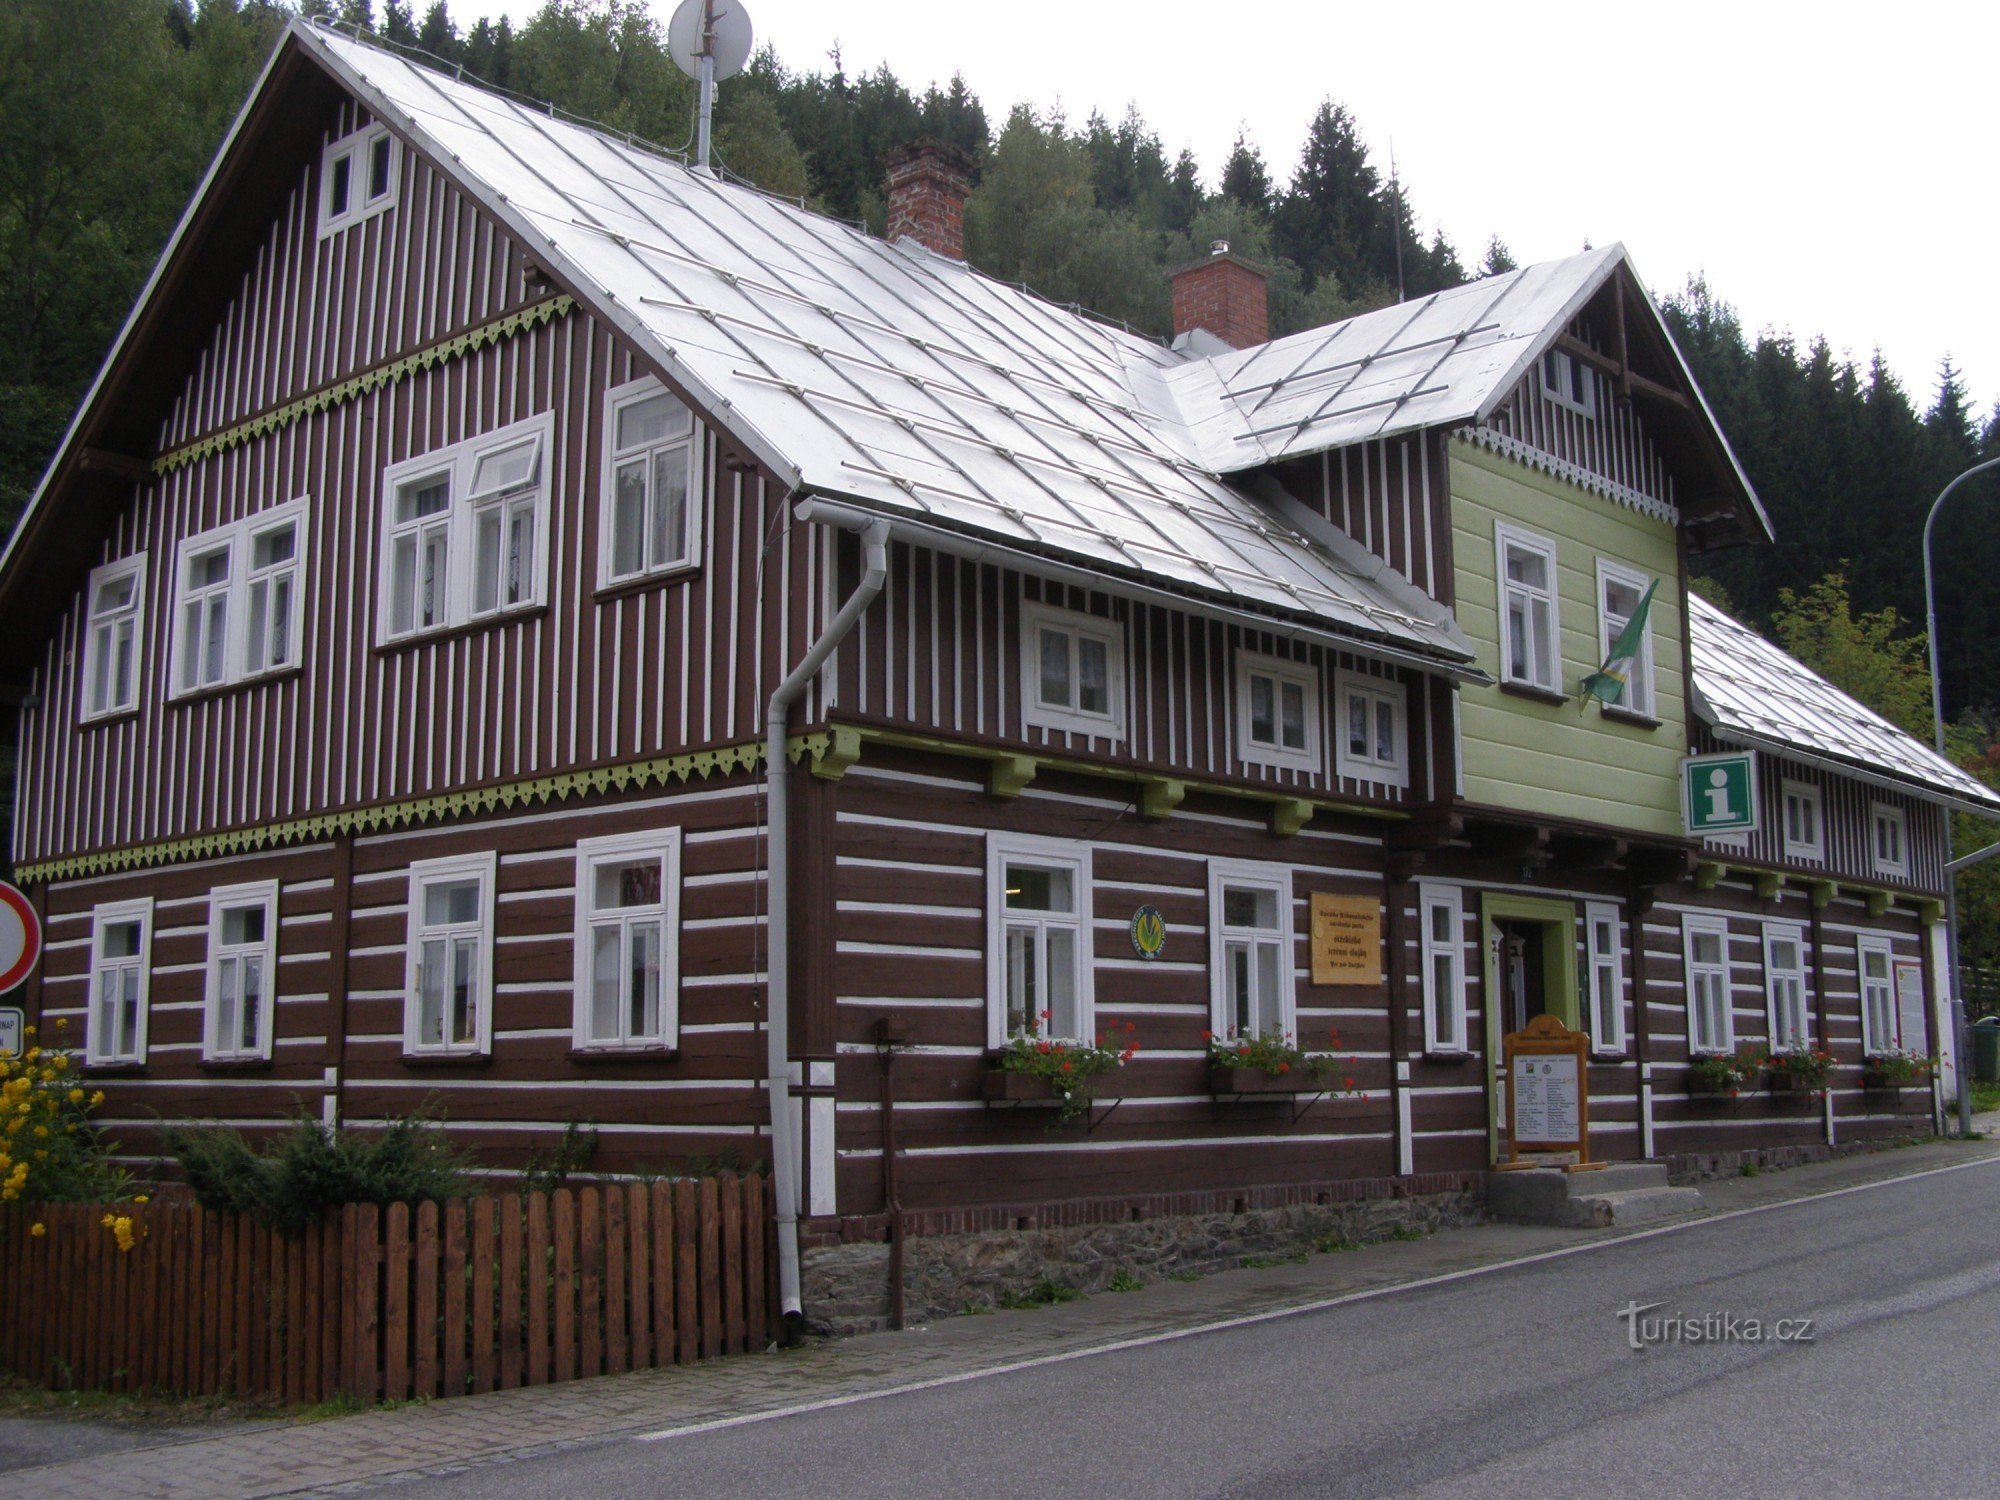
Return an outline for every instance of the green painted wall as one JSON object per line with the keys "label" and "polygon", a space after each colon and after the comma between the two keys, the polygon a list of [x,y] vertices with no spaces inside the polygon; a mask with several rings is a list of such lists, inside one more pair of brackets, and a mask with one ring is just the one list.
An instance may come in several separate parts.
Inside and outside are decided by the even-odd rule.
{"label": "green painted wall", "polygon": [[[1501,663],[1495,522],[1503,519],[1556,541],[1564,703],[1545,703],[1487,686],[1462,689],[1461,736],[1466,801],[1656,834],[1679,835],[1678,777],[1680,759],[1687,753],[1681,586],[1673,526],[1456,438],[1448,450],[1458,621],[1479,652],[1479,665],[1499,680]],[[1580,713],[1577,683],[1600,665],[1596,565],[1601,556],[1662,578],[1651,612],[1659,727],[1650,728],[1602,714],[1594,699]]]}

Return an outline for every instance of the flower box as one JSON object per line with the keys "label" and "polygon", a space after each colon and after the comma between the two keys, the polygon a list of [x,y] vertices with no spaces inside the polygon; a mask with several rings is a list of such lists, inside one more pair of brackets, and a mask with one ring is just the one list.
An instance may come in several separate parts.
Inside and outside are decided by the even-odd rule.
{"label": "flower box", "polygon": [[985,1073],[983,1090],[985,1100],[990,1103],[1004,1103],[1033,1107],[1037,1106],[1058,1107],[1064,1103],[1063,1094],[1051,1080],[1031,1074],[995,1068]]}
{"label": "flower box", "polygon": [[1794,1073],[1783,1070],[1774,1070],[1766,1073],[1764,1080],[1765,1087],[1774,1095],[1787,1096],[1815,1093],[1822,1085],[1819,1081]]}
{"label": "flower box", "polygon": [[1864,1066],[1861,1076],[1862,1088],[1869,1091],[1898,1091],[1928,1086],[1930,1079],[1929,1071],[1907,1073],[1894,1070]]}
{"label": "flower box", "polygon": [[1230,1067],[1211,1064],[1209,1071],[1210,1092],[1219,1096],[1242,1095],[1293,1095],[1329,1091],[1328,1075],[1300,1069],[1280,1074],[1249,1066]]}
{"label": "flower box", "polygon": [[1685,1076],[1685,1090],[1689,1095],[1717,1099],[1738,1097],[1744,1082],[1740,1074],[1713,1068],[1691,1067]]}

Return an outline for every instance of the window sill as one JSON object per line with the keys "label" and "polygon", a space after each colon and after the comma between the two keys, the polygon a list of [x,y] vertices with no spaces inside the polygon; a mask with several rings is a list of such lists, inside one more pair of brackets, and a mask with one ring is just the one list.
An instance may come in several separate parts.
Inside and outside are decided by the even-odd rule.
{"label": "window sill", "polygon": [[140,709],[136,706],[92,716],[79,716],[77,728],[80,733],[88,733],[136,721],[140,718]]}
{"label": "window sill", "polygon": [[679,1060],[678,1046],[656,1045],[571,1047],[567,1054],[570,1062],[585,1065],[609,1064],[623,1062],[670,1062]]}
{"label": "window sill", "polygon": [[199,1065],[202,1070],[208,1073],[227,1074],[270,1071],[274,1065],[270,1057],[236,1057],[202,1058]]}
{"label": "window sill", "polygon": [[1426,1050],[1420,1055],[1423,1061],[1434,1064],[1453,1065],[1463,1064],[1473,1060],[1474,1055],[1469,1049],[1449,1048],[1435,1048]]}
{"label": "window sill", "polygon": [[1663,721],[1654,716],[1637,711],[1607,704],[1601,706],[1602,716],[1638,728],[1656,730],[1662,726]]}
{"label": "window sill", "polygon": [[1126,726],[1121,722],[1110,719],[1093,719],[1082,717],[1059,716],[1052,713],[1024,710],[1022,717],[1022,730],[1040,730],[1052,733],[1065,733],[1107,739],[1113,746],[1122,746],[1126,740]]}
{"label": "window sill", "polygon": [[[1287,752],[1260,745],[1240,743],[1235,747],[1237,758],[1246,765],[1278,770],[1297,771],[1315,775],[1322,774],[1324,770],[1323,760],[1315,754]],[[1371,775],[1365,779],[1379,779]]]}
{"label": "window sill", "polygon": [[141,1075],[146,1072],[146,1063],[140,1060],[105,1060],[101,1061],[86,1061],[83,1066],[83,1072],[90,1076],[108,1076]]}
{"label": "window sill", "polygon": [[1375,785],[1407,789],[1409,782],[1406,770],[1400,766],[1392,766],[1344,761],[1337,761],[1335,769],[1336,777],[1364,781]]}
{"label": "window sill", "polygon": [[1589,1054],[1589,1060],[1594,1063],[1605,1064],[1620,1064],[1629,1060],[1627,1052],[1623,1049],[1606,1049],[1592,1048]]}
{"label": "window sill", "polygon": [[1499,690],[1503,693],[1553,705],[1565,705],[1569,700],[1569,695],[1558,690],[1549,689],[1531,683],[1503,680],[1499,685]]}
{"label": "window sill", "polygon": [[402,1061],[406,1067],[424,1069],[482,1068],[490,1066],[493,1060],[490,1052],[404,1052]]}
{"label": "window sill", "polygon": [[190,707],[251,689],[276,683],[303,676],[303,665],[293,665],[246,676],[215,685],[170,694],[167,701],[169,708]]}
{"label": "window sill", "polygon": [[699,576],[701,569],[698,561],[680,565],[610,582],[600,583],[592,593],[593,602],[601,606],[627,598],[654,592]]}
{"label": "window sill", "polygon": [[373,655],[380,658],[411,652],[424,647],[449,642],[502,626],[517,624],[546,616],[550,610],[546,602],[485,615],[457,624],[376,642],[371,648]]}

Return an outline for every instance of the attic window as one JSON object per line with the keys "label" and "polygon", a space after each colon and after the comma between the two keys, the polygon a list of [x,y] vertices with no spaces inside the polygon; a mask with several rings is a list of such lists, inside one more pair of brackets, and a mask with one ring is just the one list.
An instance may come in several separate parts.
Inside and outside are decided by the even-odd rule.
{"label": "attic window", "polygon": [[1542,362],[1542,380],[1544,392],[1553,403],[1588,418],[1596,414],[1596,386],[1588,367],[1565,352],[1550,350],[1544,354]]}
{"label": "attic window", "polygon": [[327,146],[322,158],[319,234],[325,238],[389,208],[395,202],[400,162],[399,145],[383,125],[371,125],[335,140]]}

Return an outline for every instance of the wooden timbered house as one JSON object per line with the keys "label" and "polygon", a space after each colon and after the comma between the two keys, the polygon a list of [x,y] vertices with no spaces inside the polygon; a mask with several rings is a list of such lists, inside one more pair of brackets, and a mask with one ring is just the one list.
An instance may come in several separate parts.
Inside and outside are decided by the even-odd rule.
{"label": "wooden timbered house", "polygon": [[[276,1125],[295,1111],[362,1124],[431,1104],[496,1169],[587,1119],[607,1173],[735,1153],[774,1162],[787,1305],[798,1308],[797,1218],[820,1237],[874,1232],[893,1149],[900,1208],[943,1230],[1117,1217],[1475,1187],[1498,1146],[1499,1036],[1545,1011],[1592,1033],[1592,1149],[1614,1159],[1833,1144],[1932,1129],[1935,1094],[1862,1089],[1864,1052],[1942,1050],[1944,812],[2000,799],[1686,592],[1691,557],[1768,538],[1767,522],[1621,248],[1593,251],[1270,342],[1259,274],[1225,249],[1176,277],[1181,336],[1168,348],[980,276],[957,253],[960,166],[922,147],[892,172],[888,243],[330,28],[290,27],[90,392],[0,565],[0,666],[18,699],[14,857],[50,940],[27,1005],[82,1040],[117,1137],[145,1156],[159,1116]],[[1039,1011],[1064,1036],[1135,1027],[1114,1110],[1062,1131],[986,1101],[990,1056]],[[1211,1091],[1206,1036],[1236,1028],[1340,1039],[1356,1092],[1298,1108]],[[1702,843],[1683,832],[1678,776],[1691,751],[1753,746],[1771,817],[1748,841]],[[1691,1055],[1810,1038],[1839,1060],[1825,1099],[1691,1097]],[[1609,708],[1578,692],[1655,579],[1649,627],[1629,694]],[[1374,913],[1362,976],[1315,967],[1315,910]],[[883,1048],[894,1045],[895,1139],[884,1138]]]}

